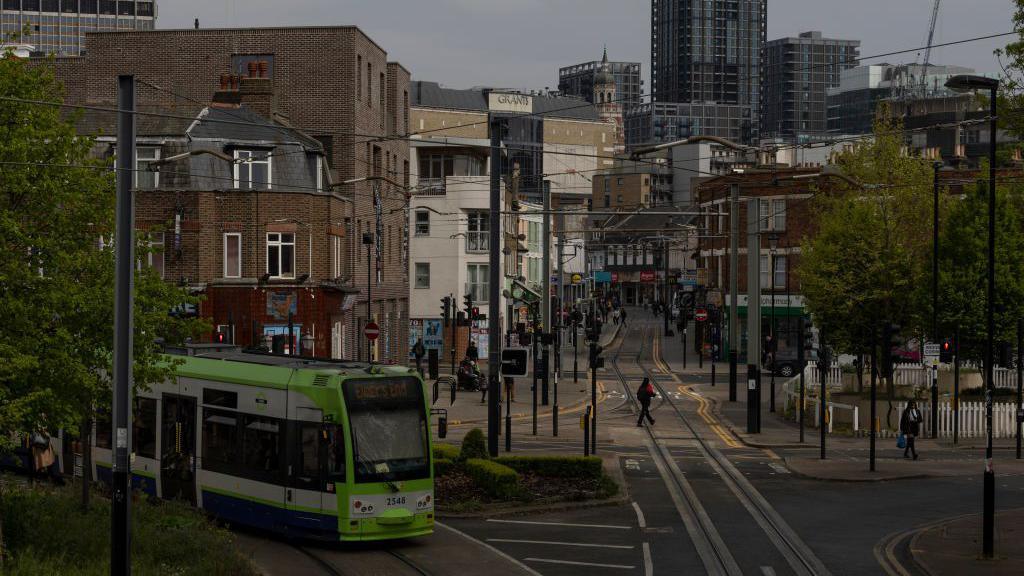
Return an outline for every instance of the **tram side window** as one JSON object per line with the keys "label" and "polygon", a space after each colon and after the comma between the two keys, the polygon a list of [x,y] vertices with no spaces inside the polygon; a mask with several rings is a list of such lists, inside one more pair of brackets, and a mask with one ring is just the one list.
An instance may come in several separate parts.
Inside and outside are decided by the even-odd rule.
{"label": "tram side window", "polygon": [[276,419],[247,415],[243,415],[243,455],[244,475],[258,479],[271,481],[279,480],[281,468],[280,463],[281,444],[280,421]]}
{"label": "tram side window", "polygon": [[150,398],[136,398],[133,420],[133,435],[132,446],[137,456],[147,458],[156,458],[156,452],[157,400]]}
{"label": "tram side window", "polygon": [[96,447],[107,449],[111,449],[112,422],[110,412],[102,409],[97,411],[96,420]]}
{"label": "tram side window", "polygon": [[327,445],[327,473],[329,482],[345,482],[346,462],[344,440],[341,426],[335,425],[328,425],[324,427],[325,438]]}
{"label": "tram side window", "polygon": [[236,413],[219,410],[205,409],[204,413],[203,434],[203,448],[202,453],[204,469],[229,474],[235,473],[238,461],[238,421]]}
{"label": "tram side window", "polygon": [[320,476],[319,459],[319,446],[318,441],[320,430],[320,426],[316,424],[302,424],[300,428],[300,478],[304,481],[313,481]]}

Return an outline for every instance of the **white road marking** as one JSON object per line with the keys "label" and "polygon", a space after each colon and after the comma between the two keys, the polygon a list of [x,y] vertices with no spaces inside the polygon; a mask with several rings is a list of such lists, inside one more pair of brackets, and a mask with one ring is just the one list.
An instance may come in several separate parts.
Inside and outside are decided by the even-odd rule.
{"label": "white road marking", "polygon": [[633,528],[631,526],[611,525],[584,524],[551,522],[494,519],[487,519],[487,522],[514,524],[539,525],[569,527],[595,528],[614,529],[619,529],[628,530]]}
{"label": "white road marking", "polygon": [[632,504],[633,507],[637,516],[639,528],[644,529],[646,528],[646,520],[643,512],[638,503],[634,501]]}
{"label": "white road marking", "polygon": [[623,565],[609,564],[593,563],[562,560],[538,558],[534,558],[525,558],[524,561],[531,562],[537,562],[557,564],[577,566],[584,566],[604,568],[610,568],[631,570],[636,567],[633,565]]}
{"label": "white road marking", "polygon": [[776,576],[776,573],[772,567],[768,566],[761,566],[761,571],[764,576]]}
{"label": "white road marking", "polygon": [[488,538],[487,542],[522,544],[552,545],[559,546],[591,547],[598,548],[623,549],[634,549],[635,547],[631,545],[614,545],[595,543],[583,543],[569,542],[551,541],[529,540],[512,539]]}
{"label": "white road marking", "polygon": [[632,459],[626,459],[625,464],[625,468],[628,470],[635,470],[640,471],[640,460]]}
{"label": "white road marking", "polygon": [[642,546],[643,548],[644,570],[645,576],[653,576],[653,562],[651,554],[650,547],[649,543],[644,542]]}
{"label": "white road marking", "polygon": [[772,462],[767,465],[771,468],[777,473],[782,474],[789,474],[790,472],[786,467],[780,464]]}

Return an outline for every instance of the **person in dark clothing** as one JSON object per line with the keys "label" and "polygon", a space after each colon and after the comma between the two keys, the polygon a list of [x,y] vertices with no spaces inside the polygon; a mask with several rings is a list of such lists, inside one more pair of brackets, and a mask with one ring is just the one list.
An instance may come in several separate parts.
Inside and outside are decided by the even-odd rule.
{"label": "person in dark clothing", "polygon": [[651,425],[655,424],[655,421],[652,417],[649,410],[651,402],[655,395],[654,388],[649,379],[645,377],[636,394],[641,406],[641,410],[636,427],[641,427],[645,416]]}
{"label": "person in dark clothing", "polygon": [[918,409],[915,401],[910,401],[902,414],[900,422],[900,432],[905,435],[906,443],[904,454],[904,458],[910,458],[911,452],[914,460],[918,459],[918,453],[916,452],[915,439],[920,433],[920,427],[923,419],[920,410]]}
{"label": "person in dark clothing", "polygon": [[623,327],[626,327],[627,313],[626,308],[622,306],[620,314],[620,321]]}
{"label": "person in dark clothing", "polygon": [[471,339],[466,350],[466,358],[467,358],[475,363],[479,360],[479,352],[477,346]]}
{"label": "person in dark clothing", "polygon": [[421,377],[423,376],[422,360],[425,354],[425,347],[423,343],[422,338],[419,338],[415,344],[412,351],[415,359],[416,370],[420,373]]}

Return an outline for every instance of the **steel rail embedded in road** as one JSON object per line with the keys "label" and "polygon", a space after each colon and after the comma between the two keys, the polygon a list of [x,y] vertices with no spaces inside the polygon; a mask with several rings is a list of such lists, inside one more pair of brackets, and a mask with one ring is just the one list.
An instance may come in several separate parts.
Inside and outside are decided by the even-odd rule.
{"label": "steel rail embedded in road", "polygon": [[[659,442],[650,428],[644,427],[649,437],[646,443],[661,476],[666,480],[671,479],[672,483],[667,485],[671,497],[685,525],[692,542],[708,574],[730,576],[743,575],[741,570],[696,494],[665,446]],[[622,350],[623,336],[609,364],[623,387],[631,406],[636,409],[636,401],[618,364],[618,358]],[[635,361],[638,366],[646,338],[641,338]],[[662,389],[662,397],[666,396]]]}
{"label": "steel rail embedded in road", "polygon": [[[347,574],[343,572],[331,562],[308,548],[297,545],[292,546],[323,569],[325,576],[358,576],[355,574]],[[418,566],[406,556],[398,552],[391,550],[381,550],[376,552],[392,557],[405,566],[410,570],[409,574],[414,574],[418,576],[432,576],[431,573]],[[394,572],[389,572],[392,574],[398,574]]]}
{"label": "steel rail embedded in road", "polygon": [[[798,574],[810,576],[830,576],[829,570],[771,505],[739,470],[715,447],[709,444],[698,432],[676,403],[670,399],[655,375],[647,368],[641,365],[639,353],[636,361],[637,365],[661,393],[676,414],[693,435],[702,454],[709,464],[725,482],[727,486],[762,529],[768,538]],[[655,334],[655,339],[661,339],[660,334]]]}

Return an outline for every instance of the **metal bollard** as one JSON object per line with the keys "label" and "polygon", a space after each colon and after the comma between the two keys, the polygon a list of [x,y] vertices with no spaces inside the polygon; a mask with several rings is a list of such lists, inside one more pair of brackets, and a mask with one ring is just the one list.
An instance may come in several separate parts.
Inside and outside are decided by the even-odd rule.
{"label": "metal bollard", "polygon": [[714,362],[712,359],[711,370],[711,385],[713,388],[716,384],[716,367]]}

